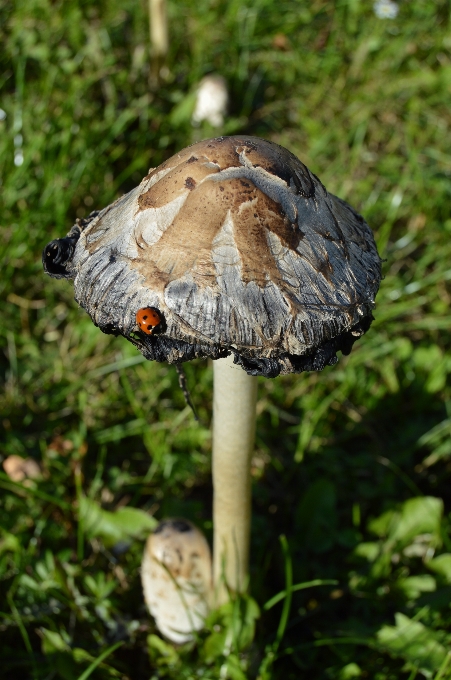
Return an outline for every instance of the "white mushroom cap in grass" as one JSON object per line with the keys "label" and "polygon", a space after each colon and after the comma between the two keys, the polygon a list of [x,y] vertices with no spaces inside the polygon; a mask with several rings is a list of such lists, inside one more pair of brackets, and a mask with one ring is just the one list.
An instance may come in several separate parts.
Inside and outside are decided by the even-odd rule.
{"label": "white mushroom cap in grass", "polygon": [[30,480],[37,479],[42,476],[42,472],[38,463],[33,458],[24,458],[17,455],[13,454],[3,459],[3,468],[10,479],[15,482],[24,482],[25,484]]}
{"label": "white mushroom cap in grass", "polygon": [[[336,352],[349,353],[355,340],[368,330],[381,275],[380,261],[371,230],[361,216],[345,202],[329,193],[318,179],[289,150],[257,137],[235,136],[206,140],[183,150],[152,171],[142,181],[140,185],[108,207],[75,225],[67,237],[50,243],[43,252],[44,269],[52,276],[74,278],[75,297],[103,332],[121,334],[134,343],[147,359],[179,363],[198,357],[221,358],[233,353],[235,362],[249,374],[269,377],[306,370],[318,370],[337,362]],[[163,321],[156,333],[146,335],[138,330],[136,312],[148,306],[158,311]]]}
{"label": "white mushroom cap in grass", "polygon": [[192,124],[198,126],[205,120],[214,127],[220,127],[224,122],[228,104],[228,94],[226,81],[223,77],[217,74],[209,74],[202,79],[199,84],[197,89],[196,102],[192,118]]}
{"label": "white mushroom cap in grass", "polygon": [[162,521],[148,539],[145,548],[141,570],[141,577],[145,600],[150,612],[153,616],[160,632],[173,642],[180,644],[192,640],[194,632],[202,628],[210,607],[212,570],[210,549],[204,535],[190,522],[183,519],[170,519]]}

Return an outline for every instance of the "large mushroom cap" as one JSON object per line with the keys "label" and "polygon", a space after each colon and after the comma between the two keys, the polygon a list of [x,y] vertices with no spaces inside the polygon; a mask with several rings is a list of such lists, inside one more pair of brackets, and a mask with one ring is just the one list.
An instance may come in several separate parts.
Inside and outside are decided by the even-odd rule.
{"label": "large mushroom cap", "polygon": [[[178,363],[197,357],[219,358],[233,352],[237,363],[249,373],[271,377],[283,373],[322,369],[325,365],[336,363],[336,352],[350,353],[353,342],[369,328],[381,274],[380,261],[370,227],[347,203],[328,193],[319,180],[289,151],[273,143],[255,137],[235,136],[206,140],[181,151],[146,176],[139,186],[112,204],[74,227],[66,238],[54,241],[43,250],[44,267],[49,274],[74,279],[75,297],[103,332],[121,334],[133,342],[148,359]],[[163,320],[153,332],[145,333],[137,326],[136,313],[149,307]]]}

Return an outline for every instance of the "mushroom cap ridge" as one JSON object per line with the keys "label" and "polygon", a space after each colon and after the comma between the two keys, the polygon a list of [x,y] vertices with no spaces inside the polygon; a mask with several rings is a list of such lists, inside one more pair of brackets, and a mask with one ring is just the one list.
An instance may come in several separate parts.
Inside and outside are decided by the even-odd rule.
{"label": "mushroom cap ridge", "polygon": [[[198,357],[220,358],[234,352],[236,362],[250,374],[273,377],[277,374],[321,369],[337,362],[336,352],[350,353],[353,342],[369,328],[381,274],[381,263],[370,228],[351,206],[328,192],[316,176],[289,151],[269,141],[246,135],[206,140],[186,148],[149,173],[136,188],[101,211],[76,224],[66,238],[54,241],[43,250],[44,269],[52,276],[74,278],[75,298],[104,332],[125,335],[148,359],[178,363]],[[164,322],[159,333],[144,337],[136,327],[136,312],[145,306],[158,310]]]}

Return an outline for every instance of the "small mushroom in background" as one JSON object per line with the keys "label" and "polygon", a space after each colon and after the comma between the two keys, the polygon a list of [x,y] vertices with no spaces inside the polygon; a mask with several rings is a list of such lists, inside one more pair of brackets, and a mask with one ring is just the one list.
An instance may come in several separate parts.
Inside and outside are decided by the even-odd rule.
{"label": "small mushroom in background", "polygon": [[[230,591],[244,591],[247,586],[251,505],[250,460],[254,441],[257,376],[272,378],[282,374],[318,371],[338,361],[336,353],[349,354],[355,341],[369,329],[381,275],[381,263],[371,230],[361,216],[345,202],[329,193],[318,179],[289,150],[257,137],[237,136],[205,140],[183,150],[146,175],[140,185],[105,209],[76,224],[65,238],[52,241],[43,251],[44,270],[54,277],[74,279],[75,298],[102,331],[126,337],[149,359],[177,365],[195,358],[214,359],[213,461],[214,519],[213,579],[216,604],[226,600]],[[150,325],[143,327],[144,310],[154,310]]]}
{"label": "small mushroom in background", "polygon": [[192,640],[193,632],[202,629],[205,618],[209,610],[211,594],[211,558],[210,549],[204,535],[190,522],[184,519],[169,519],[161,522],[148,539],[145,548],[141,569],[141,577],[145,600],[160,632],[173,642],[180,644]]}
{"label": "small mushroom in background", "polygon": [[228,93],[226,81],[223,77],[217,74],[211,74],[204,77],[200,82],[197,89],[195,108],[192,117],[192,124],[198,127],[204,120],[214,127],[221,127],[224,123],[224,119],[226,115],[228,106]]}
{"label": "small mushroom in background", "polygon": [[42,475],[41,468],[35,460],[31,458],[23,458],[20,456],[13,454],[4,459],[3,466],[5,472],[13,482],[22,482],[27,485],[28,480],[39,479]]}

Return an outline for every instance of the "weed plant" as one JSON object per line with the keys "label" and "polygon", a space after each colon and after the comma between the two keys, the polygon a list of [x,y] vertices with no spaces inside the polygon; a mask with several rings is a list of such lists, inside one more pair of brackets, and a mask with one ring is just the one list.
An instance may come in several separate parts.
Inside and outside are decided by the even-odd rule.
{"label": "weed plant", "polygon": [[[400,2],[396,19],[377,19],[370,0],[196,0],[169,0],[171,50],[157,83],[149,52],[147,4],[144,0],[0,0],[1,378],[2,459],[14,454],[39,462],[41,477],[16,483],[0,471],[0,674],[5,680],[206,678],[409,680],[451,678],[451,392],[449,382],[451,367],[451,143],[450,128],[451,54],[450,3],[446,0]],[[352,203],[374,228],[385,271],[372,329],[338,365],[322,372],[260,381],[256,448],[252,466],[254,484],[250,595],[214,614],[196,643],[178,649],[162,640],[144,607],[139,577],[143,540],[158,518],[183,515],[211,534],[210,430],[195,422],[182,397],[173,367],[146,362],[125,340],[102,335],[73,301],[71,284],[43,276],[39,253],[48,241],[66,233],[74,221],[133,187],[153,167],[187,144],[209,136],[230,133],[256,134],[287,146],[319,176],[329,190]],[[222,129],[190,126],[196,83],[211,70],[225,76],[230,90],[231,109]],[[185,367],[202,423],[211,421],[212,368],[199,360]]]}

